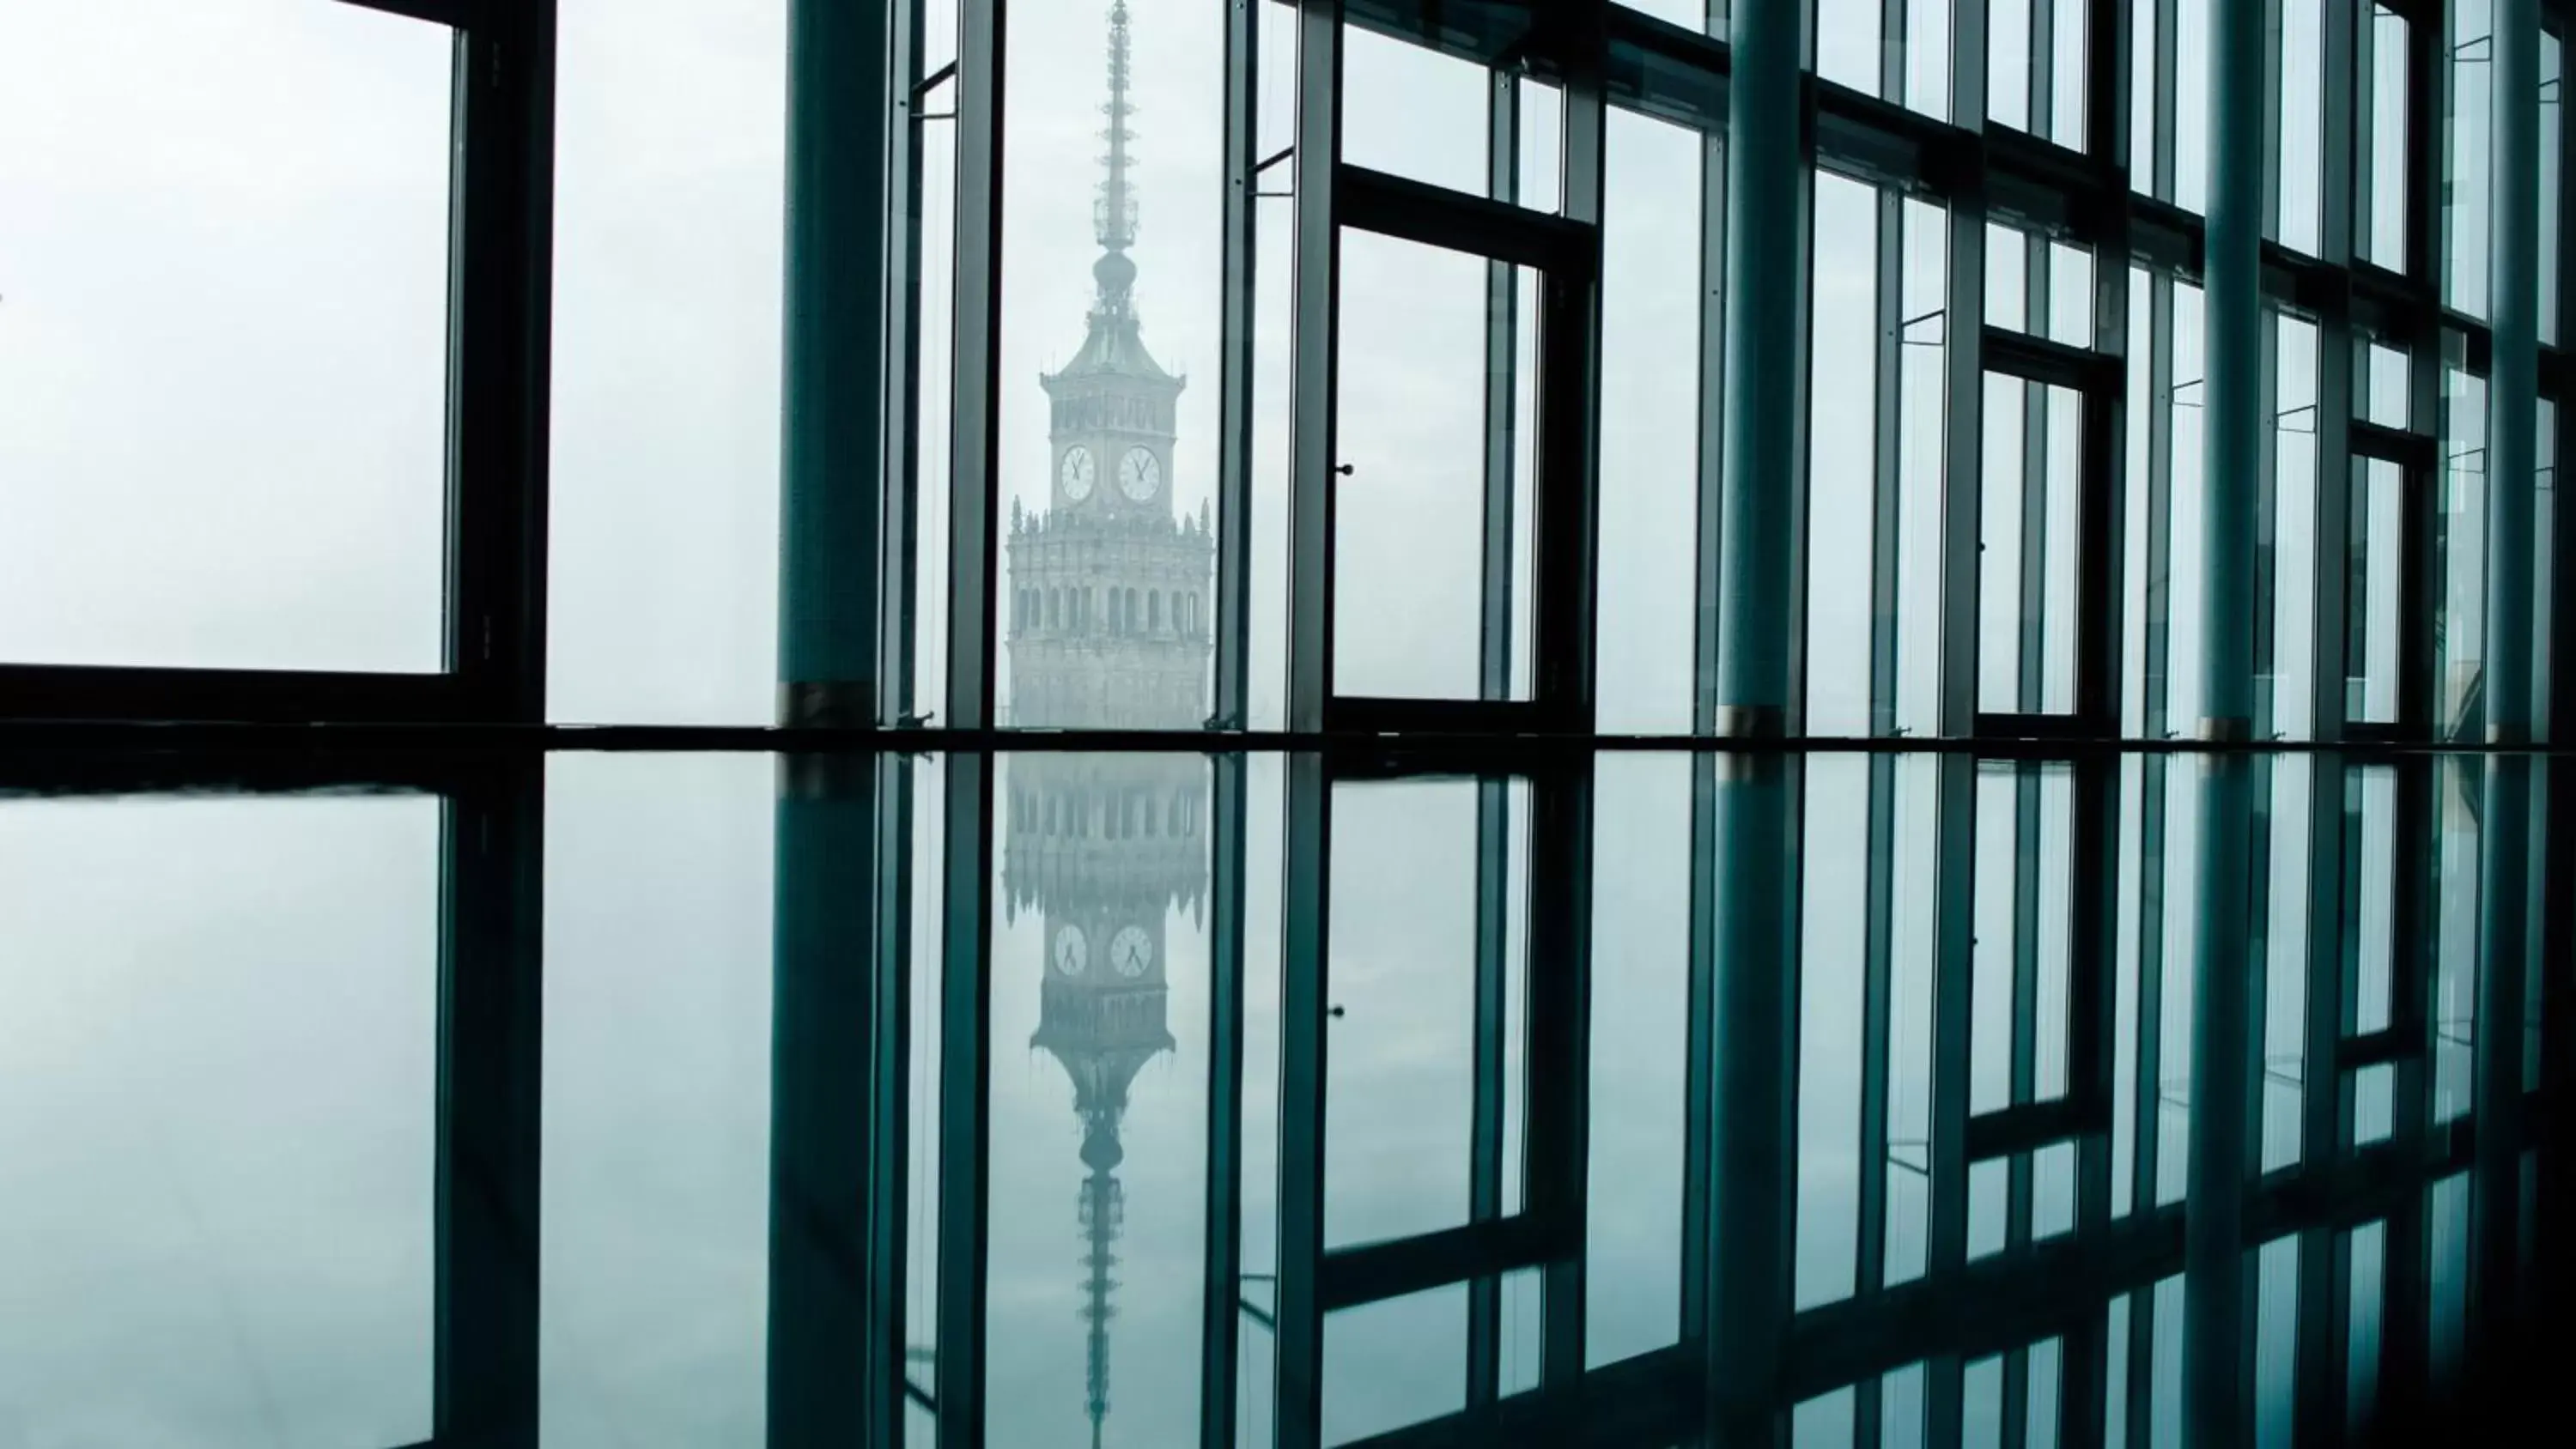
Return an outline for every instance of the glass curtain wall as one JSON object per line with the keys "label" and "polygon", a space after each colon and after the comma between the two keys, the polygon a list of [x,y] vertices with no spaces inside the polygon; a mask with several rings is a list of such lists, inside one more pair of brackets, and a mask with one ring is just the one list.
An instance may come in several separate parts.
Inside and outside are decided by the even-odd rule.
{"label": "glass curtain wall", "polygon": [[[1792,736],[2162,738],[2198,728],[2208,545],[2204,530],[2211,0],[1822,1],[1813,10],[1793,215],[1801,266],[1730,282],[1729,16],[1723,5],[1267,0],[1220,12],[1171,0],[907,0],[876,24],[677,0],[634,13],[566,0],[502,21],[445,0],[232,0],[206,15],[132,0],[106,33],[48,31],[0,113],[0,185],[45,226],[21,241],[0,360],[26,378],[0,436],[16,566],[0,570],[0,711],[24,715],[1193,730],[1421,727],[1691,735],[1718,729],[1728,500],[1787,490],[1785,589],[1736,603],[1789,644]],[[2260,114],[2264,417],[2252,634],[2266,737],[2465,739],[2497,621],[2484,619],[2490,498],[2546,491],[2485,473],[2487,417],[2562,394],[2562,18],[2501,38],[2493,5],[2283,0]],[[235,268],[208,286],[156,262],[94,284],[119,187],[153,196],[163,240],[227,215],[374,237],[291,279]],[[1796,455],[1776,478],[1724,477],[1730,291],[1791,300]],[[162,65],[203,44],[255,46],[275,85],[149,88],[193,119],[140,150],[56,123],[108,69]],[[2495,394],[2494,258],[2525,204],[2539,214],[2537,397]],[[328,176],[355,157],[384,196],[335,221],[255,178]],[[79,411],[124,392],[184,409],[186,427],[117,428]],[[183,488],[131,438],[180,439],[228,482]],[[2496,175],[2499,115],[2538,127],[2530,175]],[[221,375],[312,402],[298,421],[210,386]],[[498,54],[505,82],[450,115],[449,82]],[[2530,95],[2496,94],[2496,54],[2536,47]],[[183,166],[187,189],[75,163],[85,145],[123,167]],[[2546,568],[2525,636],[2555,639],[2560,572]],[[686,216],[644,226],[642,188]],[[104,556],[153,588],[105,588]]]}

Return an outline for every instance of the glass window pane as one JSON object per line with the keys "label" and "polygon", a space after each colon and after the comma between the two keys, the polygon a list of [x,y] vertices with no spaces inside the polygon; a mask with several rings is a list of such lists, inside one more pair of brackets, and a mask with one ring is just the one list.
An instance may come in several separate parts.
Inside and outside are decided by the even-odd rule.
{"label": "glass window pane", "polygon": [[1939,625],[1941,606],[1941,491],[1945,470],[1946,302],[1948,215],[1941,207],[1909,198],[1903,205],[1898,347],[1900,377],[1897,542],[1897,727],[1917,736],[1938,732]]}
{"label": "glass window pane", "polygon": [[2205,211],[2208,155],[2209,10],[2212,0],[2171,0],[2175,10],[2176,35],[2173,114],[2173,162],[2175,182],[2171,200],[2188,211]]}
{"label": "glass window pane", "polygon": [[1986,380],[1979,569],[1980,638],[1978,708],[1987,712],[2070,712],[2074,706],[2074,654],[2077,623],[2081,396],[2069,390],[1990,374]]}
{"label": "glass window pane", "polygon": [[2387,427],[2406,428],[2410,426],[2411,360],[2406,352],[2375,342],[2366,343],[2362,415],[2366,421]]}
{"label": "glass window pane", "polygon": [[2270,532],[2271,646],[2265,677],[2270,732],[2286,739],[2307,739],[2312,733],[2316,650],[2314,608],[2319,553],[2315,533],[2317,452],[2316,377],[2318,328],[2298,318],[2275,315],[2273,509]]}
{"label": "glass window pane", "polygon": [[1945,119],[1951,119],[1950,70],[1951,0],[1909,0],[1905,7],[1905,104],[1914,110]]}
{"label": "glass window pane", "polygon": [[[1003,150],[1003,309],[999,432],[1005,531],[994,612],[1000,718],[1013,725],[1197,729],[1207,718],[1213,634],[1213,511],[1219,389],[1193,385],[1187,362],[1219,356],[1223,14],[1200,5],[1158,4],[1110,13],[1088,6],[1020,6],[1010,10]],[[1106,55],[1107,64],[1068,71],[1060,57]],[[1148,131],[1136,115],[1164,118]]]}
{"label": "glass window pane", "polygon": [[1814,21],[1814,49],[1815,73],[1820,77],[1871,94],[1878,94],[1882,52],[1880,0],[1817,0]]}
{"label": "glass window pane", "polygon": [[235,1444],[280,1442],[399,1445],[431,1438],[441,805],[431,798],[389,797],[0,802],[0,1081],[0,1399],[12,1437],[29,1444]]}
{"label": "glass window pane", "polygon": [[1706,148],[1699,134],[1615,109],[1610,113],[1603,243],[1599,534],[1601,557],[1619,565],[1598,571],[1598,726],[1606,732],[1687,732],[1694,702],[1697,589],[1701,332],[1702,176]]}
{"label": "glass window pane", "polygon": [[2451,308],[2482,318],[2488,309],[2487,269],[2491,212],[2492,39],[2491,0],[2449,0],[2449,43],[2444,50],[2448,69],[2444,146],[2443,222],[2444,234],[2444,300]]}
{"label": "glass window pane", "polygon": [[0,662],[435,673],[444,666],[451,31],[355,6],[266,0],[117,0],[45,7],[0,44],[0,260],[0,515]]}
{"label": "glass window pane", "polygon": [[2086,349],[2093,345],[2094,283],[2093,254],[2086,248],[2052,241],[2047,248],[2050,268],[2047,289],[2047,335],[2050,340]]}
{"label": "glass window pane", "polygon": [[2313,254],[2321,251],[2320,226],[2323,108],[2323,18],[2325,4],[2349,4],[2351,0],[2282,0],[2280,11],[2279,69],[2276,86],[2279,135],[2278,203],[2273,233],[2287,246]]}
{"label": "glass window pane", "polygon": [[2408,206],[2406,157],[2410,124],[2406,53],[2410,35],[2408,22],[2388,9],[2373,7],[2359,39],[2367,54],[2368,74],[2360,101],[2366,111],[2365,160],[2359,171],[2355,218],[2361,255],[2385,269],[2402,272],[2408,268],[2406,215]]}
{"label": "glass window pane", "polygon": [[2433,590],[2435,674],[2434,725],[2448,738],[2477,738],[2485,725],[2480,709],[2484,648],[2487,388],[2485,380],[2458,369],[2445,369],[2443,460],[2435,533]]}
{"label": "glass window pane", "polygon": [[[562,0],[559,13],[552,325],[548,713],[556,721],[768,724],[776,713],[787,26],[781,6],[754,0]],[[948,212],[925,189],[925,246],[945,235]],[[925,150],[946,151],[953,129],[945,121],[923,127]],[[924,350],[921,376],[946,378],[944,351]]]}
{"label": "glass window pane", "polygon": [[[1990,120],[2024,131],[2032,130],[2032,82],[2031,47],[2034,0],[1987,0],[1987,115]],[[2049,0],[2036,0],[2037,4],[2046,5]]]}
{"label": "glass window pane", "polygon": [[1871,732],[1876,496],[1879,194],[1875,188],[1827,173],[1815,176],[1807,471],[1806,730],[1809,734],[1855,736]]}
{"label": "glass window pane", "polygon": [[[1490,264],[1483,259],[1353,230],[1342,237],[1337,433],[1334,575],[1334,690],[1340,694],[1424,698],[1478,698],[1481,655]],[[1516,589],[1516,614],[1525,615],[1526,591]]]}
{"label": "glass window pane", "polygon": [[[1487,190],[1491,74],[1475,64],[1357,26],[1345,25],[1343,32],[1343,109],[1341,139],[1343,161],[1482,196]],[[1204,65],[1206,87],[1213,95],[1222,66]],[[1214,26],[1223,17],[1211,12],[1205,22]],[[1077,133],[1087,145],[1089,124]]]}
{"label": "glass window pane", "polygon": [[2352,534],[2347,591],[2348,640],[2346,652],[2346,716],[2354,722],[2393,723],[2399,718],[2403,624],[2400,617],[2403,561],[2408,548],[2403,470],[2385,460],[2357,459],[2349,518]]}

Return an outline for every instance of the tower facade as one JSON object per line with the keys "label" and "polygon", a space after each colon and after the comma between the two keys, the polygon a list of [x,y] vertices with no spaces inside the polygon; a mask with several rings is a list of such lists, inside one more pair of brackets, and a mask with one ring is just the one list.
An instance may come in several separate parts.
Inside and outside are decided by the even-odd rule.
{"label": "tower facade", "polygon": [[[1177,406],[1185,384],[1146,352],[1135,303],[1135,207],[1129,190],[1128,10],[1120,0],[1110,8],[1105,172],[1095,210],[1094,294],[1080,351],[1061,369],[1038,379],[1050,401],[1048,507],[1032,514],[1015,506],[1006,546],[1010,722],[1025,726],[1197,729],[1206,719],[1214,542],[1206,513],[1182,515],[1171,501]],[[1080,1310],[1086,1333],[1086,1411],[1093,1445],[1101,1445],[1109,1412],[1115,1249],[1124,1221],[1121,1126],[1132,1085],[1148,1063],[1177,1045],[1168,1027],[1167,945],[1176,911],[1205,912],[1207,768],[1197,757],[1023,753],[1007,758],[1002,846],[1005,911],[1040,917],[1039,1024],[1030,1046],[1054,1057],[1068,1076],[1079,1133]]]}
{"label": "tower facade", "polygon": [[1129,178],[1129,32],[1124,0],[1111,9],[1105,167],[1095,210],[1095,291],[1081,348],[1063,368],[1038,379],[1050,402],[1048,507],[1032,515],[1015,503],[1006,549],[1010,723],[1026,726],[1194,729],[1204,723],[1211,644],[1213,536],[1205,506],[1193,518],[1174,509],[1172,488],[1178,401],[1187,380],[1165,370],[1145,348],[1135,298],[1137,268],[1129,255],[1138,221]]}

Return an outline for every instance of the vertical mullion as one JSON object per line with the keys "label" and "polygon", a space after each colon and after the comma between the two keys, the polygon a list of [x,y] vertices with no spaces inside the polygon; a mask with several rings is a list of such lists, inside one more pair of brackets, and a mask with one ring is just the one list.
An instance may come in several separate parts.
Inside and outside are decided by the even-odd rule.
{"label": "vertical mullion", "polygon": [[[1514,629],[1520,605],[1515,569],[1515,487],[1518,429],[1528,423],[1518,417],[1520,330],[1539,321],[1520,316],[1518,268],[1493,260],[1487,264],[1486,365],[1479,696],[1490,701],[1513,697]],[[1470,1219],[1481,1222],[1498,1218],[1502,1208],[1504,1095],[1509,884],[1513,857],[1509,780],[1492,778],[1478,784],[1473,1070],[1470,1155]],[[1492,1403],[1499,1388],[1501,1279],[1488,1274],[1467,1283],[1466,1393],[1469,1407]],[[1498,68],[1487,73],[1487,193],[1495,200],[1519,199],[1520,83],[1513,71]]]}
{"label": "vertical mullion", "polygon": [[539,723],[546,713],[548,445],[556,16],[555,0],[498,8],[456,34],[452,102],[458,161],[451,184],[445,574],[445,669],[462,679],[474,718]]}
{"label": "vertical mullion", "polygon": [[1598,501],[1598,433],[1607,86],[1606,27],[1597,5],[1573,11],[1560,33],[1565,47],[1560,186],[1562,216],[1587,227],[1587,247],[1577,266],[1552,270],[1543,280],[1537,437],[1536,638],[1533,690],[1553,728],[1589,731],[1595,722]]}
{"label": "vertical mullion", "polygon": [[[2084,1107],[2089,1129],[2076,1141],[2075,1233],[2080,1241],[2098,1241],[2110,1230],[2111,1120],[2118,1031],[2116,982],[2118,902],[2117,835],[2120,768],[2116,759],[2097,758],[2074,763],[2071,796],[2068,986],[2068,1094]],[[2104,1434],[2110,1345],[2103,1316],[2099,1311],[2079,1316],[2066,1330],[2060,1356],[2061,1390],[2057,1443],[2073,1445],[2098,1443]]]}
{"label": "vertical mullion", "polygon": [[893,99],[903,125],[886,139],[886,203],[888,208],[885,271],[881,514],[875,556],[879,574],[872,594],[877,616],[875,723],[882,726],[919,718],[922,703],[915,695],[920,528],[919,397],[926,383],[919,375],[921,349],[924,117],[918,92],[924,65],[924,0],[910,0],[893,8],[901,30],[888,47],[901,84]]}
{"label": "vertical mullion", "polygon": [[1227,181],[1222,224],[1221,357],[1214,652],[1215,680],[1213,714],[1219,723],[1238,728],[1248,723],[1250,648],[1254,395],[1257,361],[1255,329],[1257,240],[1259,34],[1258,0],[1228,0],[1224,93],[1224,163]]}
{"label": "vertical mullion", "polygon": [[1526,1206],[1557,1250],[1544,1269],[1541,1365],[1543,1380],[1553,1388],[1569,1387],[1584,1371],[1584,1298],[1587,1203],[1592,802],[1591,763],[1578,761],[1533,780],[1530,884],[1527,1155],[1529,1170]]}
{"label": "vertical mullion", "polygon": [[[1973,735],[1978,679],[1983,413],[1982,321],[1985,278],[1985,199],[1981,172],[1950,198],[1945,297],[1945,397],[1942,532],[1940,733],[1953,738]],[[1972,82],[1975,113],[1982,114],[1983,17],[1980,8],[1961,9],[1953,44],[1954,104],[1965,115]]]}
{"label": "vertical mullion", "polygon": [[992,608],[996,543],[993,522],[998,483],[1003,176],[1002,131],[1008,0],[960,0],[956,88],[955,349],[951,454],[946,723],[952,728],[977,729],[993,724]]}
{"label": "vertical mullion", "polygon": [[1717,911],[1717,813],[1720,797],[1719,771],[1728,758],[1702,750],[1692,755],[1690,882],[1685,1020],[1684,1172],[1682,1190],[1682,1270],[1679,1335],[1684,1344],[1705,1343],[1712,1325],[1708,1291],[1713,1279],[1710,1200],[1716,1186],[1711,1160],[1716,1092],[1714,1080]]}
{"label": "vertical mullion", "polygon": [[[1967,755],[1938,756],[1939,779],[1936,827],[1935,880],[1937,929],[1932,1012],[1932,1103],[1928,1170],[1929,1227],[1924,1274],[1930,1280],[1956,1271],[1966,1260],[1968,1160],[1966,1150],[1969,1092],[1974,912],[1973,879],[1977,762]],[[1933,1446],[1957,1445],[1960,1431],[1961,1363],[1954,1355],[1935,1358],[1927,1367],[1926,1412]]]}
{"label": "vertical mullion", "polygon": [[[2031,0],[2029,7],[2029,31],[2027,36],[2028,96],[2027,131],[2034,136],[2056,139],[2053,135],[2054,45],[2054,5],[2051,0]],[[2044,333],[2044,327],[2033,327],[2033,331]]]}
{"label": "vertical mullion", "polygon": [[2151,98],[2152,148],[2152,196],[2168,203],[2175,201],[2177,172],[2176,139],[2178,28],[2179,0],[2154,0],[2154,62],[2155,91]]}
{"label": "vertical mullion", "polygon": [[1275,1340],[1275,1443],[1285,1449],[1306,1449],[1320,1441],[1322,1318],[1316,1282],[1323,1256],[1327,959],[1331,785],[1327,761],[1317,753],[1289,756],[1283,897],[1277,1280]]}
{"label": "vertical mullion", "polygon": [[[1895,732],[1900,624],[1898,617],[1902,456],[1902,365],[1904,194],[1894,188],[1878,187],[1874,290],[1873,533],[1869,733],[1880,737]],[[1881,0],[1882,23],[1879,95],[1903,100],[1905,0]],[[1875,1404],[1876,1380],[1859,1390],[1864,1404]]]}
{"label": "vertical mullion", "polygon": [[[1979,503],[1982,468],[1982,356],[1986,208],[1981,145],[1971,180],[1951,198],[1945,289],[1945,445],[1942,523],[1941,731],[1953,737],[1973,734],[1978,673]],[[1935,873],[1936,927],[1926,1277],[1954,1270],[1965,1262],[1968,1164],[1966,1150],[1974,910],[1975,760],[1965,756],[1943,756],[1937,792]],[[1987,110],[1985,6],[1954,5],[1950,38],[1951,114],[1962,125],[1981,132]],[[1954,1354],[1927,1363],[1925,1401],[1930,1449],[1957,1445],[1961,1433],[1962,1364]]]}
{"label": "vertical mullion", "polygon": [[[2174,280],[2169,273],[2159,270],[2150,273],[2147,449],[2145,570],[2141,599],[2144,610],[2144,731],[2149,739],[2170,738],[2170,657],[2172,590],[2173,364]],[[2148,807],[2160,815],[2161,802]]]}
{"label": "vertical mullion", "polygon": [[[2348,293],[2320,316],[2316,343],[2314,572],[2313,624],[2315,641],[2311,707],[2312,735],[2319,742],[2341,741],[2346,723],[2350,625],[2348,620],[2353,462],[2349,452],[2357,347]],[[2362,94],[2360,0],[2332,0],[2322,6],[2320,253],[2329,265],[2348,269],[2353,262],[2355,220],[2367,214],[2358,206],[2365,113],[2358,97]]]}
{"label": "vertical mullion", "polygon": [[452,792],[443,806],[434,1259],[433,1424],[436,1441],[533,1447],[539,1438],[539,1309],[535,1265],[540,1241],[544,767],[541,760],[519,760],[474,775]]}
{"label": "vertical mullion", "polygon": [[1236,752],[1212,757],[1211,868],[1208,1136],[1200,1382],[1201,1449],[1224,1449],[1235,1442],[1242,1228],[1243,1078],[1247,809],[1247,759]]}
{"label": "vertical mullion", "polygon": [[[1501,701],[1512,697],[1513,630],[1519,603],[1513,566],[1515,534],[1514,497],[1518,429],[1525,424],[1517,416],[1520,327],[1537,322],[1519,317],[1518,269],[1509,263],[1487,262],[1482,543],[1480,698]],[[1517,75],[1500,69],[1488,72],[1487,189],[1492,199],[1517,201],[1520,110]]]}
{"label": "vertical mullion", "polygon": [[[2161,1153],[2164,965],[2167,953],[2165,896],[2168,871],[2169,772],[2175,757],[2153,753],[2140,762],[2139,888],[2136,1007],[2137,1047],[2132,1097],[2136,1120],[2133,1133],[2132,1212],[2142,1217],[2156,1208]],[[2133,1320],[2141,1345],[2152,1342],[2143,1326],[2153,1317],[2144,1298]]]}
{"label": "vertical mullion", "polygon": [[[1491,777],[1477,782],[1475,937],[1469,1175],[1469,1218],[1484,1223],[1501,1217],[1504,1173],[1505,1066],[1507,1061],[1509,900],[1514,844],[1509,778]],[[1467,1400],[1470,1407],[1490,1403],[1498,1396],[1501,1280],[1488,1274],[1468,1283]],[[1539,1093],[1529,1093],[1533,1107]]]}
{"label": "vertical mullion", "polygon": [[[1897,757],[1876,752],[1869,757],[1869,782],[1860,1050],[1861,1074],[1857,1210],[1859,1229],[1854,1279],[1856,1295],[1867,1297],[1885,1288],[1885,1278],[1893,932],[1894,822]],[[1861,1445],[1877,1444],[1883,1382],[1875,1376],[1856,1386],[1856,1434]]]}
{"label": "vertical mullion", "polygon": [[[2358,852],[2347,838],[2345,798],[2351,776],[2345,761],[2329,751],[2311,756],[2310,812],[2305,835],[2309,858],[2299,1168],[2306,1175],[2332,1172],[2342,1158],[2344,1107],[2349,1092],[2337,1059],[2347,1013],[2347,859]],[[2345,1390],[2341,1291],[2348,1254],[2342,1234],[2327,1226],[2300,1234],[2293,1421],[2301,1444],[2325,1444],[2339,1439]],[[2331,553],[2321,542],[2319,575],[2341,571],[2326,566]],[[2326,674],[2326,650],[2317,650],[2319,675]],[[2340,685],[2341,664],[2331,671]]]}
{"label": "vertical mullion", "polygon": [[990,844],[993,756],[959,753],[946,759],[943,883],[945,905],[941,951],[939,1089],[937,1358],[938,1376],[937,1436],[940,1449],[978,1449],[984,1442],[989,1113],[988,1074],[990,1004],[989,941]]}
{"label": "vertical mullion", "polygon": [[[2041,766],[2024,762],[2013,767],[2013,838],[2008,1055],[2009,1063],[2008,1105],[2020,1106],[2036,1099],[2037,1000],[2040,872],[2047,867],[2037,851],[2041,825]],[[2030,1239],[2033,1153],[2016,1151],[2007,1161],[2006,1240],[2009,1247],[2023,1247]]]}
{"label": "vertical mullion", "polygon": [[1339,230],[1334,215],[1338,183],[1342,56],[1342,0],[1298,0],[1298,100],[1295,124],[1294,256],[1292,361],[1294,434],[1291,457],[1289,566],[1290,570],[1288,729],[1315,732],[1323,727],[1332,674],[1334,403],[1337,344]]}
{"label": "vertical mullion", "polygon": [[[2265,47],[2262,114],[2261,219],[2259,231],[2263,237],[2278,240],[2281,236],[2282,136],[2285,127],[2283,85],[2286,45],[2281,0],[2262,0]],[[2320,0],[2321,8],[2334,8],[2340,0]]]}

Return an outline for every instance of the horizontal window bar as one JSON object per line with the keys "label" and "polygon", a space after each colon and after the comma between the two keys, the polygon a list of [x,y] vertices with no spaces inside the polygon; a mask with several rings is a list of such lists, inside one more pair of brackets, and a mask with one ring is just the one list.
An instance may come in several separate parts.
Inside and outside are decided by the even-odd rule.
{"label": "horizontal window bar", "polygon": [[1336,169],[1336,218],[1342,225],[1488,259],[1555,272],[1590,272],[1597,247],[1597,229],[1507,203],[1345,163]]}
{"label": "horizontal window bar", "polygon": [[1321,1262],[1317,1295],[1322,1311],[1330,1312],[1545,1263],[1578,1253],[1582,1245],[1569,1234],[1526,1214],[1406,1238],[1328,1252]]}
{"label": "horizontal window bar", "polygon": [[2051,1100],[2028,1103],[1969,1117],[1966,1128],[1966,1153],[1971,1162],[2018,1155],[2090,1133],[2107,1131],[2111,1124],[2107,1102],[2071,1095]]}

